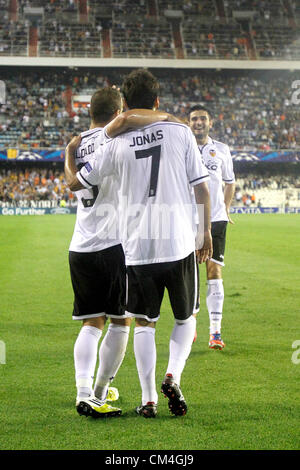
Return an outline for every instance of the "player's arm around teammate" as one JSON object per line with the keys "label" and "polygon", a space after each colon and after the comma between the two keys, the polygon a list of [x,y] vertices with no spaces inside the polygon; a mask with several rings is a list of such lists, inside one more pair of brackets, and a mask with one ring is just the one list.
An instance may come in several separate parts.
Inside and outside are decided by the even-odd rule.
{"label": "player's arm around teammate", "polygon": [[[170,114],[163,111],[140,109],[134,109],[126,111],[115,116],[113,120],[106,125],[104,130],[108,138],[116,136],[131,129],[142,127],[159,121],[182,122]],[[77,179],[77,173],[78,169],[75,163],[74,157],[76,150],[79,146],[81,141],[81,135],[77,136],[74,136],[67,146],[65,152],[65,163],[64,167],[65,171],[65,177],[70,190],[75,192],[86,187]]]}
{"label": "player's arm around teammate", "polygon": [[131,129],[134,129],[146,126],[147,125],[161,121],[176,122],[181,122],[177,118],[166,112],[157,110],[139,109],[133,109],[122,113],[118,116],[106,126],[105,131],[107,136],[112,138]]}

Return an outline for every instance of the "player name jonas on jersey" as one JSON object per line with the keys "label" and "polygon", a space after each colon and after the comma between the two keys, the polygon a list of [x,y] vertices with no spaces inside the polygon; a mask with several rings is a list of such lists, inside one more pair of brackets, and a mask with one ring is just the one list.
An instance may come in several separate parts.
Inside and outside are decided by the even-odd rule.
{"label": "player name jonas on jersey", "polygon": [[235,175],[234,175],[232,159],[229,147],[226,144],[213,140],[208,136],[208,143],[199,147],[203,162],[207,169],[210,176],[209,185],[211,205],[211,222],[220,221],[228,221],[228,217],[224,200],[223,186],[223,182],[230,184],[235,183]]}
{"label": "player name jonas on jersey", "polygon": [[190,188],[209,179],[208,173],[200,158],[196,140],[188,126],[175,123],[160,122],[137,130],[128,132],[110,140],[102,146],[104,150],[101,158],[95,158],[93,168],[82,168],[81,175],[86,185],[98,184],[103,176],[115,175],[118,181],[119,191],[119,212],[120,234],[125,254],[127,265],[137,265],[173,261],[185,258],[195,249],[195,233],[194,208]]}
{"label": "player name jonas on jersey", "polygon": [[159,141],[159,140],[163,139],[163,131],[160,129],[154,132],[148,133],[142,136],[132,136],[132,143],[128,146],[132,147],[144,145]]}
{"label": "player name jonas on jersey", "polygon": [[[110,247],[120,243],[119,239],[117,219],[115,213],[115,209],[117,205],[117,189],[114,183],[106,178],[101,181],[101,185],[90,185],[83,189],[76,192],[78,202],[76,220],[73,236],[68,250],[78,252],[96,252]],[[75,162],[78,169],[77,177],[82,182],[80,178],[80,171],[84,168],[91,168],[95,157],[95,151],[100,147],[102,142],[106,139],[102,128],[95,128],[81,133],[81,143],[76,152],[75,158]],[[114,210],[108,210],[111,206]]]}

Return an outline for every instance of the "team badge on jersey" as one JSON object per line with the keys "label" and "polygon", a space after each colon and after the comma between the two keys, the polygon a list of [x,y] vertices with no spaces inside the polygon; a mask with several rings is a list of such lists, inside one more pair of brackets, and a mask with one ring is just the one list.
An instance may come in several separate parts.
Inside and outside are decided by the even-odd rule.
{"label": "team badge on jersey", "polygon": [[92,170],[92,168],[89,162],[86,162],[85,165],[84,165],[88,173],[90,173]]}
{"label": "team badge on jersey", "polygon": [[211,149],[210,148],[209,153],[211,157],[215,157],[216,155],[216,150],[215,149]]}

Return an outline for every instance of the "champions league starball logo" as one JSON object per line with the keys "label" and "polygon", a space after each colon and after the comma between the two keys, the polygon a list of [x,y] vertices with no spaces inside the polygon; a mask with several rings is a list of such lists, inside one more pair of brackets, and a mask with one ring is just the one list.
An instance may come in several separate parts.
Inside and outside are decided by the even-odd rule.
{"label": "champions league starball logo", "polygon": [[24,151],[18,155],[17,160],[32,160],[30,161],[38,160],[42,160],[43,158],[43,157],[36,153],[28,151]]}
{"label": "champions league starball logo", "polygon": [[255,162],[259,161],[259,158],[256,156],[252,154],[244,152],[241,152],[236,154],[232,156],[233,161],[238,162]]}

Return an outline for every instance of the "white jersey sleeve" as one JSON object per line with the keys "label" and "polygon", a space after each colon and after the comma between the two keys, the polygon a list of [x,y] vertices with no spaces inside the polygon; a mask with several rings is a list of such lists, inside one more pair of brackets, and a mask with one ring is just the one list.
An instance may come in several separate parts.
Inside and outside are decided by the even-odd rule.
{"label": "white jersey sleeve", "polygon": [[233,163],[231,154],[230,150],[228,146],[224,144],[224,158],[222,168],[222,177],[224,182],[230,184],[234,183],[235,181],[235,176],[233,168]]}
{"label": "white jersey sleeve", "polygon": [[96,185],[100,184],[104,177],[112,175],[114,172],[114,170],[111,159],[110,159],[108,154],[105,154],[104,150],[104,146],[101,144],[96,151],[94,157],[90,161],[86,162],[84,166],[78,171],[76,175],[81,184],[87,188],[91,188]]}
{"label": "white jersey sleeve", "polygon": [[193,186],[201,183],[208,180],[209,178],[208,172],[203,163],[201,158],[199,160],[199,150],[197,145],[196,138],[189,128],[186,137],[186,158],[187,162],[186,163],[187,175],[190,185]]}

